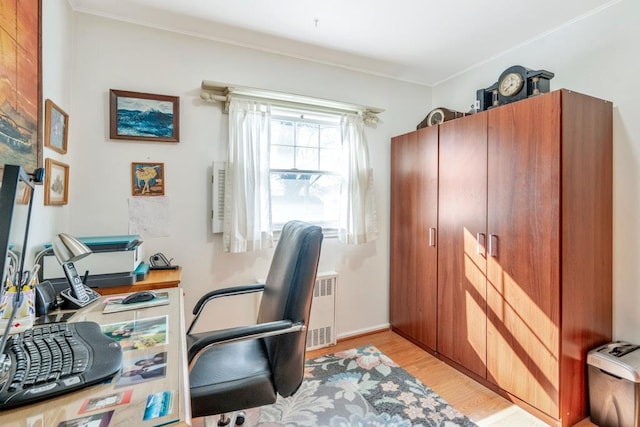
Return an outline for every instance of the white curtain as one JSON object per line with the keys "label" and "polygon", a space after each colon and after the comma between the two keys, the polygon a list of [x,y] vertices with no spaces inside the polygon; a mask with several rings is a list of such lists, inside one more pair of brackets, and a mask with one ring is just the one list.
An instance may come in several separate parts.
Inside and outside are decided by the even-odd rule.
{"label": "white curtain", "polygon": [[238,99],[232,99],[229,108],[229,149],[225,187],[225,206],[223,230],[223,247],[226,252],[247,252],[273,246],[272,234],[270,228],[269,166],[270,106],[261,102]]}
{"label": "white curtain", "polygon": [[338,234],[339,241],[348,244],[360,244],[375,240],[378,234],[373,183],[372,169],[370,165],[368,149],[364,132],[364,119],[358,115],[343,115],[341,122],[343,149],[343,173],[344,179],[341,197],[340,216]]}

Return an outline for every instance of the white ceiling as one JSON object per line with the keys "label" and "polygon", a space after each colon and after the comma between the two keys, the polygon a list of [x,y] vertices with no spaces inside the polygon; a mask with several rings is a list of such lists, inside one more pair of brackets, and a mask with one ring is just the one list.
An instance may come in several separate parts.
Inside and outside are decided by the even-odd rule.
{"label": "white ceiling", "polygon": [[519,46],[597,12],[621,0],[402,0],[109,0],[68,0],[74,10],[230,43],[416,83],[433,85]]}

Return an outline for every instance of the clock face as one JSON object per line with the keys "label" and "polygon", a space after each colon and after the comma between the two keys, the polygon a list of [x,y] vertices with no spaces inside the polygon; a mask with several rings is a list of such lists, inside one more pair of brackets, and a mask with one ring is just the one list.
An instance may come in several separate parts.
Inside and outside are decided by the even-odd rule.
{"label": "clock face", "polygon": [[500,95],[507,97],[518,93],[522,88],[524,84],[524,79],[521,73],[512,72],[505,75],[499,83],[499,87],[498,88]]}
{"label": "clock face", "polygon": [[442,110],[441,109],[437,109],[432,111],[429,115],[428,120],[428,126],[432,126],[440,124],[444,122],[444,114]]}

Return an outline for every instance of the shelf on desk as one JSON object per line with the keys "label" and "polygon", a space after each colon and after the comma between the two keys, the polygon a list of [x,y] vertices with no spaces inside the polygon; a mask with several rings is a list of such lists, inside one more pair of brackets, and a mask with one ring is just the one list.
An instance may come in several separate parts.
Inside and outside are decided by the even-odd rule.
{"label": "shelf on desk", "polygon": [[177,287],[180,285],[182,268],[180,267],[176,269],[166,270],[150,270],[145,280],[139,281],[131,285],[110,286],[108,287],[95,288],[95,291],[103,295],[110,295],[115,294],[135,292],[143,290],[156,290]]}

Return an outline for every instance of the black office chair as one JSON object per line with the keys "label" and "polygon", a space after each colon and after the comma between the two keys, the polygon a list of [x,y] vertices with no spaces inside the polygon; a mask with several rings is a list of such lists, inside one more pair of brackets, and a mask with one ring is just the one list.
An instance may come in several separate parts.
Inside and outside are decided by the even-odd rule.
{"label": "black office chair", "polygon": [[[221,414],[218,425],[226,425],[231,421],[224,413],[270,404],[276,401],[277,393],[286,398],[296,392],[302,382],[304,372],[306,333],[323,234],[320,227],[297,221],[291,221],[284,226],[277,244],[265,284],[259,284],[220,289],[208,293],[199,300],[193,310],[195,317],[187,333],[187,338],[192,416],[197,417]],[[206,303],[216,298],[250,293],[263,291],[256,324],[204,333],[190,333]],[[236,418],[236,424],[243,422],[242,416]]]}

